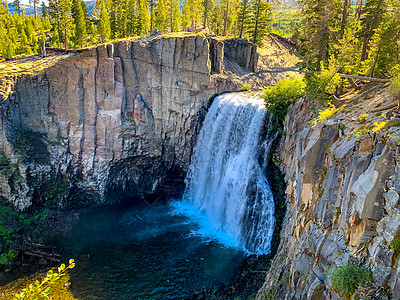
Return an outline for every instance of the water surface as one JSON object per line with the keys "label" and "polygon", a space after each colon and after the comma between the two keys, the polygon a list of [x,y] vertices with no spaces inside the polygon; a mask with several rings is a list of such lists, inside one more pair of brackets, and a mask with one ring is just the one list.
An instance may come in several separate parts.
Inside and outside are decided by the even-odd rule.
{"label": "water surface", "polygon": [[76,266],[71,272],[71,291],[79,299],[179,299],[192,296],[193,292],[203,288],[207,288],[216,283],[228,283],[235,271],[239,266],[244,255],[240,249],[223,245],[211,236],[202,236],[200,226],[193,218],[178,213],[173,205],[167,204],[147,205],[143,203],[128,208],[118,207],[110,207],[90,209],[80,214],[78,222],[69,234],[61,239],[60,244],[65,258],[75,258]]}

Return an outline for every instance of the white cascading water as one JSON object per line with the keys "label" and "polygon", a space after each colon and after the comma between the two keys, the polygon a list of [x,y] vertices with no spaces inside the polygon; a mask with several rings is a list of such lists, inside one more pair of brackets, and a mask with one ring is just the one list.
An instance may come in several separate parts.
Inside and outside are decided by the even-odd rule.
{"label": "white cascading water", "polygon": [[[253,253],[270,253],[271,247],[271,241],[275,225],[273,196],[259,161],[261,145],[260,136],[266,114],[266,110],[261,99],[247,97],[239,93],[233,93],[220,95],[214,101],[204,120],[192,158],[188,174],[185,180],[186,186],[183,200],[188,202],[207,218],[214,230],[223,231],[237,242],[240,246]],[[271,142],[266,141],[263,151],[268,151]]]}

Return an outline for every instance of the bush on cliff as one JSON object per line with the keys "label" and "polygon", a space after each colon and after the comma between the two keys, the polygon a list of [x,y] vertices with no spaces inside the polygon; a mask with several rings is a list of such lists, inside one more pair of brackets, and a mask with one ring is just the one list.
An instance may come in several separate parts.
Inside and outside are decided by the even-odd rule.
{"label": "bush on cliff", "polygon": [[393,67],[390,72],[391,78],[391,84],[389,88],[389,92],[392,93],[398,100],[400,104],[400,65],[397,65]]}
{"label": "bush on cliff", "polygon": [[329,270],[327,275],[331,281],[332,286],[333,290],[342,296],[345,296],[347,300],[353,295],[358,288],[366,285],[367,283],[372,281],[372,273],[362,266],[352,263],[347,263],[340,267],[334,267]]}
{"label": "bush on cliff", "polygon": [[304,95],[306,85],[302,80],[295,78],[291,78],[282,80],[276,85],[272,87],[266,87],[264,91],[263,98],[264,96],[266,106],[269,112],[273,114],[279,121],[283,121],[287,112],[289,105],[299,98]]}

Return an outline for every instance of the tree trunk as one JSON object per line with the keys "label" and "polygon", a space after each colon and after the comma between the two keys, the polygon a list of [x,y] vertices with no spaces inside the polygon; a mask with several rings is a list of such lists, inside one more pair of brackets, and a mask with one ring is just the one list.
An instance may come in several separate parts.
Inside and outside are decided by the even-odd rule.
{"label": "tree trunk", "polygon": [[224,23],[223,36],[226,36],[227,19],[228,17],[229,4],[229,0],[227,0],[226,11],[225,9]]}
{"label": "tree trunk", "polygon": [[154,4],[153,0],[150,0],[150,18],[151,23],[150,26],[151,24],[150,29],[150,33],[152,32],[154,28],[154,24],[153,15]]}
{"label": "tree trunk", "polygon": [[343,33],[344,35],[345,28],[347,24],[347,20],[349,15],[349,9],[351,4],[351,0],[344,0],[344,6],[342,18],[342,22],[340,35],[340,39],[343,38]]}
{"label": "tree trunk", "polygon": [[257,34],[258,28],[258,22],[260,11],[259,12],[260,8],[260,1],[262,0],[258,0],[257,5],[257,12],[255,18],[256,22],[255,20],[255,25],[253,35],[253,41],[251,42],[256,43]]}
{"label": "tree trunk", "polygon": [[68,30],[66,27],[64,31],[65,35],[65,51],[67,51],[68,45]]}
{"label": "tree trunk", "polygon": [[368,46],[369,42],[372,37],[372,35],[367,35],[369,36],[365,36],[363,43],[363,46],[361,54],[361,62],[366,60],[368,57],[368,52],[369,48]]}
{"label": "tree trunk", "polygon": [[357,21],[359,21],[360,17],[361,17],[362,5],[362,0],[359,0],[358,8],[357,8],[355,16]]}
{"label": "tree trunk", "polygon": [[61,37],[62,39],[61,31],[59,23],[59,20],[57,23],[58,37],[59,47],[60,49],[62,44],[62,40]]}
{"label": "tree trunk", "polygon": [[33,4],[34,2],[34,16],[36,20],[37,18],[37,10],[36,3],[34,0]]}
{"label": "tree trunk", "polygon": [[246,11],[247,10],[247,0],[242,0],[245,1],[246,1],[245,3],[244,1],[244,4],[242,14],[242,21],[240,27],[240,31],[239,38],[242,38],[244,26]]}
{"label": "tree trunk", "polygon": [[204,0],[205,3],[204,8],[204,14],[203,27],[205,30],[207,21],[208,13],[208,4],[209,0]]}

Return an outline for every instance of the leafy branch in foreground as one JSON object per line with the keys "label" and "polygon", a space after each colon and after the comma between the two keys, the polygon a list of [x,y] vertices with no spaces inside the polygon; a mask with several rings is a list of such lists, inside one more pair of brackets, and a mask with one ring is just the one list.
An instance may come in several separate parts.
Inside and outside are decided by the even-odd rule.
{"label": "leafy branch in foreground", "polygon": [[61,277],[65,276],[67,270],[75,267],[75,263],[73,259],[69,259],[69,265],[65,267],[65,264],[61,264],[57,271],[49,270],[46,277],[40,282],[37,280],[26,288],[20,293],[14,296],[13,300],[22,300],[26,299],[33,300],[46,299],[50,299],[51,285],[55,284]]}

